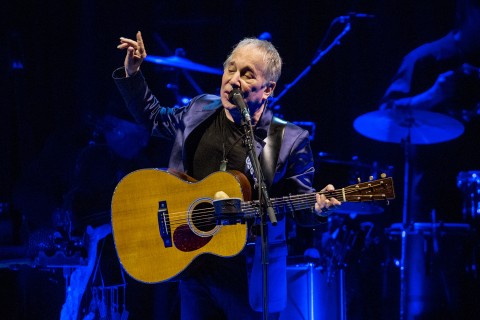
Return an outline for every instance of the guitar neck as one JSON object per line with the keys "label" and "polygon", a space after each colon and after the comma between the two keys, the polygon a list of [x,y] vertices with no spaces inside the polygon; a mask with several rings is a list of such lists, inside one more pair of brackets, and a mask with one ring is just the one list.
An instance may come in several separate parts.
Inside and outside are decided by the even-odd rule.
{"label": "guitar neck", "polygon": [[[272,206],[277,214],[284,214],[295,211],[308,209],[315,205],[315,193],[308,194],[287,196],[279,198],[275,198],[271,199]],[[257,199],[253,201],[245,202],[242,203],[242,211],[246,217],[253,217],[258,215],[260,208],[260,203]]]}
{"label": "guitar neck", "polygon": [[[292,195],[271,199],[272,205],[277,214],[284,214],[295,211],[309,209],[313,211],[316,200],[316,194],[322,194],[329,198],[334,197],[342,202],[370,202],[375,201],[390,200],[395,198],[392,178],[389,177],[353,185],[332,191],[322,191],[314,193]],[[242,202],[242,211],[246,217],[252,217],[258,214],[260,205],[259,200]]]}

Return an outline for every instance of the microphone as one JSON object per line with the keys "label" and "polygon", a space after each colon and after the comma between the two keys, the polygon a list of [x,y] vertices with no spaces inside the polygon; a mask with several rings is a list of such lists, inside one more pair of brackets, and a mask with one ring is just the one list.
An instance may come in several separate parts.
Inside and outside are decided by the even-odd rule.
{"label": "microphone", "polygon": [[273,226],[276,225],[277,221],[276,216],[274,211],[265,185],[263,179],[263,174],[261,171],[261,167],[258,161],[253,144],[254,139],[253,132],[249,110],[244,101],[242,92],[240,88],[233,88],[229,95],[229,99],[239,108],[243,117],[245,133],[246,134],[245,143],[248,149],[248,156],[251,162],[254,173],[258,180],[258,183],[262,191],[265,202],[267,213]]}
{"label": "microphone", "polygon": [[230,93],[229,96],[230,100],[239,108],[243,117],[245,121],[249,123],[251,122],[251,118],[249,112],[249,110],[245,103],[243,99],[242,91],[238,88],[234,88]]}

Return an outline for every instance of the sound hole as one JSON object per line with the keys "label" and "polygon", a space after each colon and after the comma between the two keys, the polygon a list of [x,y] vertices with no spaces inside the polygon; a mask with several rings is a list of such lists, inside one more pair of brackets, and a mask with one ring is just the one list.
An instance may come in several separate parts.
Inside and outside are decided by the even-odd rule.
{"label": "sound hole", "polygon": [[203,232],[208,232],[214,229],[216,225],[215,222],[214,209],[212,204],[206,202],[202,202],[196,206],[192,213],[192,222],[195,227],[199,230]]}

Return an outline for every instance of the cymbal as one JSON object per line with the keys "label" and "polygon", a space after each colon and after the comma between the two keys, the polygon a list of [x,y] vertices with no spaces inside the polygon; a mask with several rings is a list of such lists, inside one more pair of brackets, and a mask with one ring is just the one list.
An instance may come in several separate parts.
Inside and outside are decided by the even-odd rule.
{"label": "cymbal", "polygon": [[410,144],[432,144],[446,141],[454,139],[460,136],[464,131],[464,126],[460,121],[445,115],[435,112],[420,110],[402,110],[390,109],[370,112],[356,118],[353,125],[356,131],[365,136],[372,139],[384,142],[400,143],[405,141],[409,136]]}
{"label": "cymbal", "polygon": [[196,63],[184,58],[177,56],[164,57],[158,56],[153,56],[149,55],[145,58],[145,62],[146,61],[161,65],[169,66],[177,68],[195,71],[213,74],[217,74],[219,75],[224,74],[222,70],[215,68]]}

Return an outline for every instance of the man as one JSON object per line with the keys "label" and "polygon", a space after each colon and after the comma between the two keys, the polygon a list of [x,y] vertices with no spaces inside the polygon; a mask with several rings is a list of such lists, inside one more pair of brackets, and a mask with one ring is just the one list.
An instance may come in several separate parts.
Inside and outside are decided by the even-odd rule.
{"label": "man", "polygon": [[[183,108],[163,108],[151,93],[140,70],[140,66],[147,54],[139,31],[135,40],[120,37],[119,49],[127,50],[124,67],[114,71],[113,77],[130,111],[137,121],[149,126],[153,134],[174,140],[169,167],[199,180],[218,170],[237,170],[245,173],[251,183],[255,184],[255,175],[243,143],[245,136],[242,125],[242,115],[230,97],[234,89],[240,89],[250,115],[255,137],[253,142],[264,171],[271,169],[272,175],[265,174],[270,195],[275,196],[313,192],[312,183],[314,173],[312,152],[309,145],[308,132],[290,123],[281,123],[273,118],[273,114],[267,107],[267,100],[272,95],[281,72],[282,61],[277,51],[269,41],[248,38],[238,43],[225,61],[220,93],[220,97],[212,95],[199,95]],[[253,253],[246,249],[239,256],[226,259],[204,254],[194,261],[180,282],[181,312],[183,319],[256,319],[262,317],[262,299],[261,244],[258,236]],[[268,311],[276,314],[286,306],[286,258],[285,219],[279,217],[277,226],[268,225],[268,272],[269,276]],[[333,197],[328,199],[323,195],[317,194],[315,207],[307,212],[295,214],[297,218],[304,217],[311,225],[325,220],[327,210],[341,203]],[[282,130],[281,144],[275,149],[273,126]],[[333,185],[329,185],[322,191],[334,191]]]}
{"label": "man", "polygon": [[[402,109],[427,110],[447,114],[469,124],[461,138],[434,146],[423,146],[411,149],[411,154],[415,154],[412,167],[411,205],[410,209],[412,221],[430,220],[431,211],[436,209],[437,219],[446,220],[459,220],[460,199],[452,199],[458,192],[455,179],[459,171],[477,169],[480,159],[475,152],[464,152],[477,148],[478,126],[474,126],[480,112],[480,0],[457,0],[456,7],[455,27],[444,36],[431,42],[423,44],[406,55],[379,104],[380,109]],[[449,159],[448,167],[437,159]],[[421,119],[429,124],[428,119]]]}
{"label": "man", "polygon": [[432,42],[426,43],[413,50],[404,57],[402,63],[380,103],[381,109],[392,108],[407,108],[422,109],[443,112],[458,113],[463,111],[464,116],[477,111],[480,96],[478,88],[480,76],[479,70],[480,66],[480,0],[457,0],[456,19],[455,27],[443,37]]}

